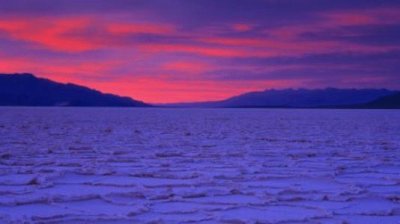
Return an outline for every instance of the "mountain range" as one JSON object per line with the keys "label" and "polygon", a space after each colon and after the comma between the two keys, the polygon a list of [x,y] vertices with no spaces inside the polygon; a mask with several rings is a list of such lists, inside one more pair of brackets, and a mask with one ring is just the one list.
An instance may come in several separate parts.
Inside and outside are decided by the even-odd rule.
{"label": "mountain range", "polygon": [[148,107],[150,105],[140,101],[132,99],[128,97],[123,97],[111,94],[106,94],[86,87],[73,84],[64,84],[55,82],[47,79],[39,78],[31,74],[0,74],[0,105],[3,106],[79,106],[130,107]]}
{"label": "mountain range", "polygon": [[[289,89],[277,90],[271,89],[263,91],[246,93],[223,100],[206,102],[166,104],[161,107],[183,107],[206,108],[400,108],[400,92],[384,89],[347,89],[328,88],[324,89]],[[63,84],[46,79],[37,77],[31,74],[25,73],[23,74],[0,74],[0,106],[82,106],[127,107],[151,107],[153,105],[127,97],[123,97],[112,94],[103,93],[99,91],[75,84]]]}
{"label": "mountain range", "polygon": [[[327,88],[325,89],[292,89],[274,90],[274,89],[256,92],[252,92],[243,94],[219,101],[174,104],[168,105],[175,107],[193,107],[244,108],[379,108],[382,103],[379,103],[381,98],[390,96],[399,92],[383,89],[347,89]],[[385,100],[387,101],[391,101],[386,103],[386,108],[393,107],[399,103],[391,102],[392,97]]]}
{"label": "mountain range", "polygon": [[400,94],[399,92],[397,93],[382,97],[368,103],[361,105],[360,104],[360,108],[367,108],[386,109],[400,109]]}

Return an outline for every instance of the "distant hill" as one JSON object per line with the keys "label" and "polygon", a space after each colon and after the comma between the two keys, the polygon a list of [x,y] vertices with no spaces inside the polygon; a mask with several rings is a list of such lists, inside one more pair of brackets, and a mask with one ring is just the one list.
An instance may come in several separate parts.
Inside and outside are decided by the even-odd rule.
{"label": "distant hill", "polygon": [[125,107],[146,107],[151,105],[126,97],[121,97],[116,95],[103,93],[86,87],[73,84],[65,84],[59,83],[46,79],[36,77],[31,74],[0,74],[0,106],[94,106]]}
{"label": "distant hill", "polygon": [[361,108],[373,108],[392,109],[400,109],[400,92],[386,96],[381,97],[375,100],[365,104],[364,104],[358,107]]}
{"label": "distant hill", "polygon": [[[268,90],[257,92],[251,92],[229,98],[225,100],[209,102],[169,104],[165,106],[174,107],[183,107],[250,108],[400,108],[400,92],[392,91],[384,89],[345,89],[328,88],[324,89],[298,89]],[[103,93],[86,87],[73,84],[65,84],[59,83],[46,79],[36,77],[31,74],[0,74],[0,106],[86,106],[94,107],[98,106],[113,107],[148,107],[152,105],[126,97]]]}
{"label": "distant hill", "polygon": [[350,105],[359,105],[367,103],[377,99],[381,97],[390,95],[396,92],[384,89],[345,89],[327,88],[325,89],[295,89],[273,90],[267,90],[259,92],[252,92],[233,97],[220,101],[195,103],[173,104],[169,106],[184,107],[219,107],[242,108],[252,107],[255,108],[278,108],[276,107],[285,108],[341,108]]}

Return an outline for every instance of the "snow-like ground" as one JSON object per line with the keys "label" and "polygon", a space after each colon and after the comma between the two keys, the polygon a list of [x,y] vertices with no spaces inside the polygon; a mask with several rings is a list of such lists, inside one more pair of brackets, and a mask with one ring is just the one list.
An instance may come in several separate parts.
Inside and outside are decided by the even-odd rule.
{"label": "snow-like ground", "polygon": [[216,109],[123,109],[87,108],[0,108],[0,223],[230,223],[379,223],[400,223],[400,112],[395,110],[312,110]]}

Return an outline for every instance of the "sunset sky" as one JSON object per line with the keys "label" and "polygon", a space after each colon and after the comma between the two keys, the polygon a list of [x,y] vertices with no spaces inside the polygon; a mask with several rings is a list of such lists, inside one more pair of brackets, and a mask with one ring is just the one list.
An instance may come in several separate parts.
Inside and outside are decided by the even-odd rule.
{"label": "sunset sky", "polygon": [[277,88],[364,87],[400,89],[400,1],[362,0],[145,0],[0,0],[0,73],[16,73],[27,72],[58,81],[76,83],[107,92],[128,96],[151,103],[216,100],[249,91]]}

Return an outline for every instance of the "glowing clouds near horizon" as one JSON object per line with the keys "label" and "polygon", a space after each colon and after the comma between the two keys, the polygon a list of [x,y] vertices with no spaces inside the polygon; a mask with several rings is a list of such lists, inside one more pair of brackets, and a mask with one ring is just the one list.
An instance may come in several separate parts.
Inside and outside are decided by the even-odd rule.
{"label": "glowing clouds near horizon", "polygon": [[[0,0],[0,37],[0,72],[10,73],[19,72],[30,72],[59,81],[80,83],[103,91],[129,96],[149,102],[168,102],[210,100],[220,99],[246,91],[270,88],[303,87],[373,87],[400,88],[398,60],[400,56],[400,17],[397,13],[400,9],[400,4],[389,1],[385,4],[360,2],[356,0],[325,4],[313,0],[299,3],[259,1],[187,1],[173,0],[168,3],[150,1],[141,4],[127,3],[91,1],[73,4],[61,0],[58,6],[47,0],[35,1],[35,7]],[[304,7],[311,3],[314,7]]]}

